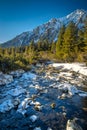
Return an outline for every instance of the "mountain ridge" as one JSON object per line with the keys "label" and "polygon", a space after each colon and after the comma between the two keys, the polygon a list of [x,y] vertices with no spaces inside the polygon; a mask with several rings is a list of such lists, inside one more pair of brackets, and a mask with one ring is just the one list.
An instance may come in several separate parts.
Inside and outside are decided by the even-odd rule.
{"label": "mountain ridge", "polygon": [[87,11],[86,11],[82,9],[78,9],[73,12],[63,17],[59,18],[53,18],[47,22],[38,26],[31,31],[24,32],[18,35],[11,40],[8,41],[2,44],[1,43],[1,47],[16,47],[29,45],[32,40],[36,43],[41,39],[43,40],[47,39],[50,42],[55,41],[57,40],[59,31],[62,26],[63,25],[67,26],[72,20],[78,27],[78,28],[82,28],[84,25],[84,21],[87,16]]}

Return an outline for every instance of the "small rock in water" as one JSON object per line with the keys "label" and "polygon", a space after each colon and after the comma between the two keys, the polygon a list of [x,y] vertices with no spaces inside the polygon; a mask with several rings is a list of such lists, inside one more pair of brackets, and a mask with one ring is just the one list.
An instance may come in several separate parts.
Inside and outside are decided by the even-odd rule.
{"label": "small rock in water", "polygon": [[22,110],[20,113],[23,115],[27,114],[26,113],[26,110]]}
{"label": "small rock in water", "polygon": [[27,99],[30,95],[29,96],[30,93],[26,91],[25,94],[26,92],[26,94]]}
{"label": "small rock in water", "polygon": [[52,130],[52,128],[48,127],[47,130]]}
{"label": "small rock in water", "polygon": [[63,112],[63,116],[66,117],[66,112]]}
{"label": "small rock in water", "polygon": [[83,110],[87,112],[87,108],[84,107]]}
{"label": "small rock in water", "polygon": [[34,101],[30,100],[32,101],[29,103],[27,104],[31,105],[34,105]]}
{"label": "small rock in water", "polygon": [[23,109],[27,108],[29,103],[31,100],[30,99],[32,98],[25,98],[23,102],[22,100],[21,106],[22,104],[22,109]]}
{"label": "small rock in water", "polygon": [[41,106],[40,102],[37,102],[36,100],[35,105],[40,106]]}
{"label": "small rock in water", "polygon": [[82,92],[84,93],[79,93],[79,96],[83,97],[87,97],[87,92]]}
{"label": "small rock in water", "polygon": [[[17,112],[22,113],[20,114],[25,115],[27,111],[25,109],[19,108],[18,108]],[[19,105],[19,107],[20,107],[20,106]]]}
{"label": "small rock in water", "polygon": [[36,115],[32,115],[31,117],[30,115],[30,119],[33,123],[34,122],[36,121],[38,117]]}
{"label": "small rock in water", "polygon": [[40,127],[36,127],[36,128],[33,129],[35,130],[41,130],[41,128]]}
{"label": "small rock in water", "polygon": [[23,116],[26,112],[26,108],[30,107],[29,106],[28,104],[30,104],[28,103],[32,101],[30,99],[32,98],[25,98],[20,104],[18,107],[18,111],[17,109],[18,112],[23,114]]}
{"label": "small rock in water", "polygon": [[[68,92],[69,95],[67,96],[73,96],[73,95],[78,93],[78,91],[76,87],[68,83],[63,83],[65,84],[61,84],[58,86],[58,90],[59,88],[60,90]],[[64,96],[64,95],[63,94],[63,96]]]}
{"label": "small rock in water", "polygon": [[74,120],[68,120],[67,123],[66,130],[82,130],[82,129],[77,123],[76,124]]}
{"label": "small rock in water", "polygon": [[20,102],[20,99],[17,98],[15,99],[13,104],[15,105],[13,106],[18,106]]}
{"label": "small rock in water", "polygon": [[39,106],[35,105],[35,107],[34,107],[36,111],[41,111],[42,110],[42,106]]}
{"label": "small rock in water", "polygon": [[40,86],[39,85],[35,85],[35,87],[36,89],[40,89]]}
{"label": "small rock in water", "polygon": [[42,106],[41,106],[40,102],[35,102],[34,105],[35,103],[35,108],[34,106],[35,110],[40,111],[42,110]]}
{"label": "small rock in water", "polygon": [[66,98],[66,94],[64,92],[60,97],[60,99],[65,99]]}
{"label": "small rock in water", "polygon": [[33,101],[37,96],[38,95],[33,95],[31,97]]}
{"label": "small rock in water", "polygon": [[56,105],[57,104],[53,103],[50,105],[53,110],[56,106]]}

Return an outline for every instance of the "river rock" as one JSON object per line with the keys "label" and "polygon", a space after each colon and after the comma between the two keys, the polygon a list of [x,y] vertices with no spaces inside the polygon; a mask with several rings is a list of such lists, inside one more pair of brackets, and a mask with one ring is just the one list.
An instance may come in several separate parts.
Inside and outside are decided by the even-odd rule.
{"label": "river rock", "polygon": [[14,78],[17,77],[17,78],[21,76],[22,76],[22,75],[25,71],[21,69],[18,70],[9,72],[11,73],[8,73],[14,77]]}
{"label": "river rock", "polygon": [[40,102],[35,102],[34,104],[36,105],[34,107],[36,111],[41,111],[42,110],[42,106],[41,106]]}
{"label": "river rock", "polygon": [[13,102],[13,103],[15,107],[19,105],[20,101],[20,99],[16,98]]}
{"label": "river rock", "polygon": [[41,106],[40,102],[36,101],[35,104],[35,105],[40,106]]}
{"label": "river rock", "polygon": [[20,107],[18,108],[23,110],[29,107],[29,105],[27,105],[31,102],[31,98],[25,98],[21,103],[19,106]]}
{"label": "river rock", "polygon": [[73,120],[68,120],[67,123],[66,130],[82,130],[82,128]]}
{"label": "river rock", "polygon": [[26,90],[19,86],[17,86],[17,88],[9,90],[7,93],[8,94],[12,96],[19,96],[21,94],[26,92]]}
{"label": "river rock", "polygon": [[41,67],[42,69],[42,64],[38,63],[37,62],[36,67],[40,68]]}
{"label": "river rock", "polygon": [[23,80],[30,80],[28,79],[33,80],[35,81],[37,76],[36,74],[29,72],[27,72],[23,74],[22,77]]}
{"label": "river rock", "polygon": [[33,123],[34,122],[39,118],[35,115],[31,115],[33,116],[30,116],[30,119]]}
{"label": "river rock", "polygon": [[79,96],[83,97],[87,97],[87,92],[81,91],[79,94]]}
{"label": "river rock", "polygon": [[3,74],[1,71],[0,76],[0,85],[5,85],[11,83],[13,80],[13,76],[7,74]]}
{"label": "river rock", "polygon": [[9,99],[10,100],[6,100],[1,104],[0,105],[0,112],[5,113],[7,111],[11,110],[14,106],[11,100]]}
{"label": "river rock", "polygon": [[[65,91],[68,92],[69,96],[73,96],[73,95],[78,93],[78,91],[76,87],[75,86],[68,83],[63,83],[62,85],[61,83],[58,87],[58,89],[63,90],[61,91]],[[66,90],[67,90],[68,91],[66,91]]]}
{"label": "river rock", "polygon": [[36,128],[33,129],[35,130],[41,130],[41,128],[40,127],[36,127]]}
{"label": "river rock", "polygon": [[83,110],[87,112],[87,108],[83,107]]}
{"label": "river rock", "polygon": [[57,104],[53,103],[50,105],[53,110],[56,106],[56,105]]}
{"label": "river rock", "polygon": [[62,113],[65,118],[66,116],[66,112],[64,112]]}
{"label": "river rock", "polygon": [[65,93],[63,93],[60,97],[60,99],[65,99],[67,97]]}
{"label": "river rock", "polygon": [[42,106],[35,105],[34,107],[36,111],[41,111],[42,110]]}
{"label": "river rock", "polygon": [[52,128],[48,127],[47,130],[52,130]]}
{"label": "river rock", "polygon": [[31,101],[31,98],[25,98],[19,105],[17,111],[18,112],[22,114],[23,115],[25,115],[27,111],[27,107],[28,108]]}

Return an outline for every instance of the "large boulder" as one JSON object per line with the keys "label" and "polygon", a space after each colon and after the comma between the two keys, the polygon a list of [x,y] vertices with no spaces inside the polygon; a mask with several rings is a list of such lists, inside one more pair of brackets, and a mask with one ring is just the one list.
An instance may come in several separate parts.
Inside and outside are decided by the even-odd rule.
{"label": "large boulder", "polygon": [[13,80],[13,76],[6,74],[2,74],[4,73],[0,72],[0,85],[5,85],[11,83]]}

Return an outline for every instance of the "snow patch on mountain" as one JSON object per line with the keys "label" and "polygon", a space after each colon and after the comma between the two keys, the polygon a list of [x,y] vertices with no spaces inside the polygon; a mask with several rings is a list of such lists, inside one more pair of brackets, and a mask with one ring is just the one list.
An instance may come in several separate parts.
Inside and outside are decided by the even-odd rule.
{"label": "snow patch on mountain", "polygon": [[82,28],[84,25],[84,21],[87,16],[87,12],[86,11],[77,9],[78,10],[76,10],[70,14],[64,17],[60,18],[54,18],[48,21],[48,22],[37,27],[31,31],[24,32],[13,39],[3,44],[2,43],[2,47],[20,46],[22,46],[29,45],[32,40],[37,43],[40,39],[44,40],[46,39],[51,42],[54,41],[56,41],[58,37],[58,32],[59,34],[60,29],[62,26],[63,25],[67,26],[72,20],[79,28]]}

